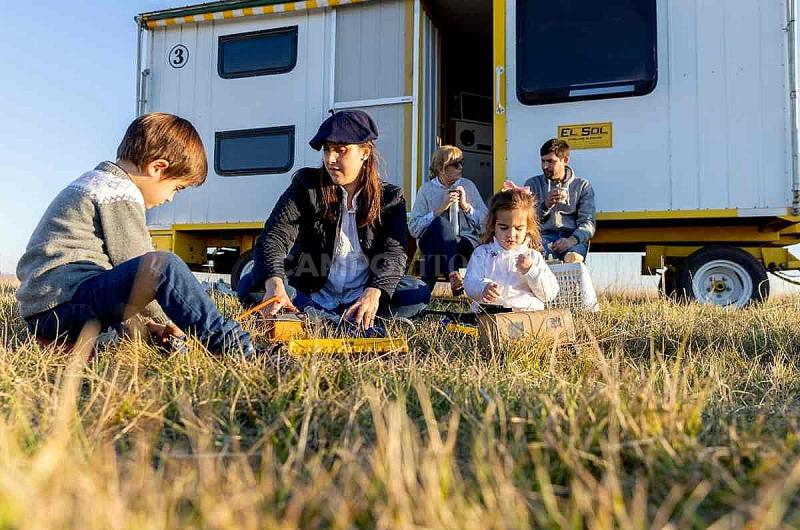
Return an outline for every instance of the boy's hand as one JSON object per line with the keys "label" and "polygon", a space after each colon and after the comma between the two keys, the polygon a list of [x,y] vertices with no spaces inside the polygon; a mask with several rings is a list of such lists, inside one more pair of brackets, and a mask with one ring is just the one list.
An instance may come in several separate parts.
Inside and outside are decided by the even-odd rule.
{"label": "boy's hand", "polygon": [[276,297],[274,301],[262,308],[261,313],[268,317],[273,317],[279,313],[282,309],[292,312],[298,312],[297,308],[293,304],[291,299],[286,292],[282,279],[278,277],[274,277],[267,280],[265,284],[265,293],[262,300],[266,301]]}
{"label": "boy's hand", "polygon": [[482,298],[482,302],[487,303],[493,303],[497,301],[500,297],[500,286],[496,283],[492,282],[484,288]]}
{"label": "boy's hand", "polygon": [[516,263],[516,268],[517,272],[523,275],[527,274],[530,270],[533,264],[533,260],[531,258],[528,254],[522,254],[517,256]]}
{"label": "boy's hand", "polygon": [[159,324],[152,320],[148,320],[146,323],[147,328],[151,334],[163,340],[167,339],[171,336],[176,336],[178,337],[185,336],[185,333],[172,322],[165,324]]}
{"label": "boy's hand", "polygon": [[362,295],[343,315],[343,319],[350,320],[357,325],[361,325],[366,329],[371,328],[374,324],[375,319],[379,306],[381,292],[379,289],[370,287],[366,289]]}

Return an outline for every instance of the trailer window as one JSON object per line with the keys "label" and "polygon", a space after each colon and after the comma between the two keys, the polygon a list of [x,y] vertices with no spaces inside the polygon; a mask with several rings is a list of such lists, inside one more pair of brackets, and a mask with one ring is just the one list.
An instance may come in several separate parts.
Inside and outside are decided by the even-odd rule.
{"label": "trailer window", "polygon": [[219,37],[218,58],[218,74],[225,79],[270,75],[286,73],[294,69],[297,61],[297,48],[298,30],[297,26],[223,36]]}
{"label": "trailer window", "polygon": [[215,154],[214,161],[216,173],[222,176],[233,176],[286,173],[294,166],[294,144],[295,128],[292,126],[217,132],[215,138]]}
{"label": "trailer window", "polygon": [[656,0],[560,0],[556,1],[534,0],[517,0],[517,97],[523,104],[532,105],[581,100],[644,95],[654,91],[657,81]]}

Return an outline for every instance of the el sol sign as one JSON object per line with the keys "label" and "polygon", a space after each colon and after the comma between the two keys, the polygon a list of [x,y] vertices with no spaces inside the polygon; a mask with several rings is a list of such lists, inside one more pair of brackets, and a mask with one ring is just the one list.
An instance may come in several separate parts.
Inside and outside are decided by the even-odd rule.
{"label": "el sol sign", "polygon": [[613,148],[613,122],[605,122],[603,123],[596,123],[565,125],[558,126],[557,135],[558,138],[567,141],[572,149],[592,149]]}

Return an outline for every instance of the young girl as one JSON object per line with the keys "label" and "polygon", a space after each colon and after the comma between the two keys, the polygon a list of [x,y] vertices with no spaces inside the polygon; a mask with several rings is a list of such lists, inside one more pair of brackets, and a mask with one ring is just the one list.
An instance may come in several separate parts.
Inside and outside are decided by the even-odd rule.
{"label": "young girl", "polygon": [[507,180],[501,190],[490,199],[485,239],[485,243],[475,250],[468,264],[464,285],[467,295],[475,301],[473,308],[478,311],[478,304],[488,304],[518,311],[532,311],[544,309],[544,304],[554,299],[558,293],[559,287],[556,279],[539,251],[542,247],[539,227],[535,213],[535,198],[527,187],[519,187]]}

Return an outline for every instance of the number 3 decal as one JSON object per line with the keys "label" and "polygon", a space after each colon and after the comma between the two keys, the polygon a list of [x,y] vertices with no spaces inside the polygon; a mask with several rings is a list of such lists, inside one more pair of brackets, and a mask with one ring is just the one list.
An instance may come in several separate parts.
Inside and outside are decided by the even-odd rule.
{"label": "number 3 decal", "polygon": [[189,52],[187,48],[182,44],[178,44],[171,49],[169,53],[168,60],[169,64],[174,68],[178,69],[184,67],[187,63],[189,59]]}

